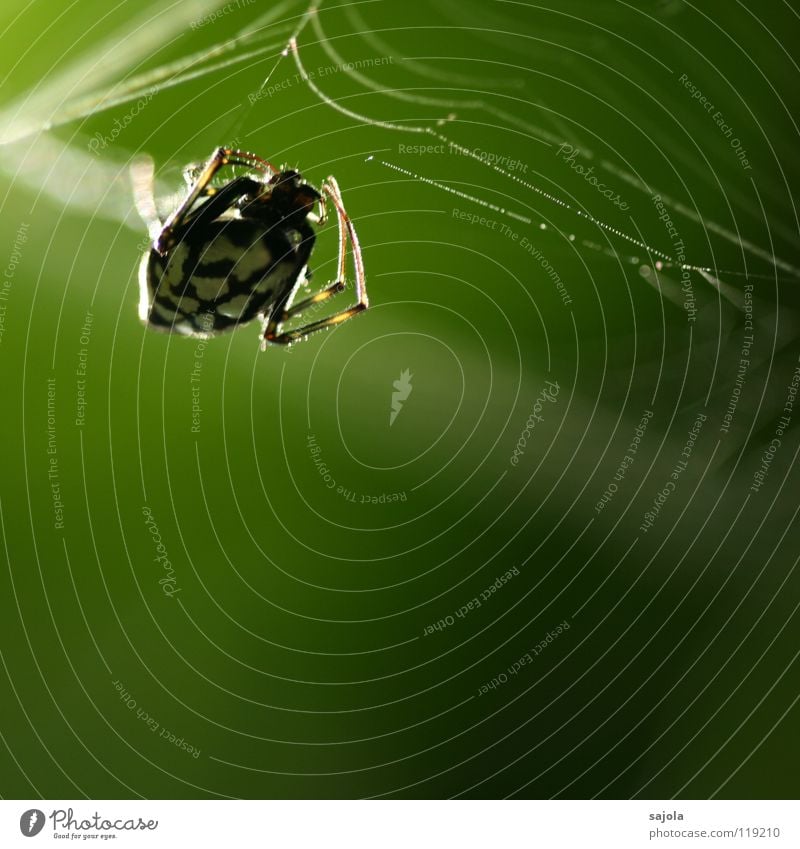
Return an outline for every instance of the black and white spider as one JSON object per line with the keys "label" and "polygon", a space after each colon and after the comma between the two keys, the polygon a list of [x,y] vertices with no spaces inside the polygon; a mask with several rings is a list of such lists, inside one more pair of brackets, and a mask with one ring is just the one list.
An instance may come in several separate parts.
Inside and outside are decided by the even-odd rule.
{"label": "black and white spider", "polygon": [[[257,155],[229,148],[218,148],[203,167],[189,166],[183,171],[190,188],[187,198],[164,222],[160,221],[153,192],[153,162],[148,159],[135,162],[132,171],[136,207],[154,241],[140,262],[140,319],[153,329],[180,334],[210,336],[225,332],[258,318],[263,322],[262,351],[268,343],[287,344],[351,318],[368,307],[364,269],[357,234],[345,210],[336,180],[328,176],[318,192],[294,170],[279,170]],[[339,230],[339,253],[336,279],[316,294],[292,304],[298,288],[307,281],[309,260],[316,238],[312,224],[323,225],[326,219],[326,199],[336,210]],[[330,316],[283,332],[282,323],[345,289],[348,240],[353,255],[357,304]],[[220,168],[237,165],[248,168],[250,175],[235,177],[219,188],[210,184]]]}

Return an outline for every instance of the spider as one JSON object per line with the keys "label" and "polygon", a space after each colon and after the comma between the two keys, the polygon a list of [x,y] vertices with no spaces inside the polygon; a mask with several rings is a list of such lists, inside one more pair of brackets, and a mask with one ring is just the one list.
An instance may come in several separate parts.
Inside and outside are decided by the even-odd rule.
{"label": "spider", "polygon": [[[344,206],[338,185],[332,175],[322,182],[321,193],[308,184],[296,170],[278,170],[265,159],[245,151],[220,146],[203,166],[189,165],[182,172],[191,189],[183,202],[163,223],[159,218],[153,192],[154,167],[151,159],[137,161],[131,168],[135,203],[153,241],[140,262],[140,319],[149,327],[165,332],[207,337],[229,331],[258,317],[263,325],[261,350],[269,344],[288,344],[353,317],[369,307],[363,261],[356,232]],[[337,213],[339,234],[338,277],[319,292],[294,304],[293,300],[300,286],[309,280],[308,263],[316,238],[312,225],[324,225],[328,199]],[[357,303],[330,316],[289,330],[282,330],[283,323],[346,289],[347,241],[353,254]],[[235,177],[220,187],[210,185],[220,168],[237,165],[248,168],[251,175]]]}

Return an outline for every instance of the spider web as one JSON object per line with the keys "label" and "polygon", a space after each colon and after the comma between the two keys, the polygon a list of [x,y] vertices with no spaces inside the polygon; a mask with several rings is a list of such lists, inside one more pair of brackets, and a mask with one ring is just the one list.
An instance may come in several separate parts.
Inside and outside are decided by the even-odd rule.
{"label": "spider web", "polygon": [[[180,39],[196,20],[221,8],[219,2],[156,3],[139,22],[128,23],[71,67],[51,75],[3,109],[3,154],[0,166],[13,181],[28,186],[36,200],[49,195],[53,207],[90,220],[98,215],[130,228],[145,239],[140,219],[133,213],[128,167],[138,152],[124,138],[94,156],[87,148],[90,119],[126,110],[151,93],[154,102],[162,95],[194,92],[200,83],[217,81],[227,89],[242,93],[239,74],[252,77],[251,99],[238,97],[206,124],[205,113],[187,122],[185,146],[162,168],[162,184],[158,187],[168,207],[179,197],[171,194],[181,179],[177,169],[185,164],[183,156],[208,154],[210,136],[215,144],[230,142],[268,111],[259,97],[277,71],[298,72],[305,101],[286,118],[313,167],[327,167],[337,159],[313,162],[314,143],[321,147],[344,125],[346,142],[339,145],[349,155],[348,163],[365,175],[360,198],[374,201],[374,209],[363,214],[365,230],[381,215],[388,244],[370,244],[370,269],[378,285],[372,325],[365,319],[349,336],[330,334],[324,344],[351,346],[356,367],[329,353],[332,348],[310,345],[293,361],[252,357],[249,399],[244,372],[249,341],[229,338],[227,352],[221,343],[204,360],[203,403],[219,403],[220,431],[203,425],[210,439],[196,440],[172,422],[189,421],[187,367],[199,369],[194,351],[172,338],[156,339],[141,330],[139,352],[121,344],[123,361],[120,367],[115,339],[129,341],[136,330],[129,290],[108,286],[102,326],[98,323],[89,377],[99,436],[107,432],[109,442],[90,446],[98,458],[108,452],[112,479],[106,490],[94,486],[105,469],[77,479],[85,491],[89,528],[93,511],[105,523],[111,509],[101,503],[101,493],[113,490],[119,521],[122,524],[117,492],[136,499],[137,475],[141,476],[142,501],[159,503],[158,516],[167,516],[169,506],[176,525],[162,528],[176,548],[178,539],[197,578],[207,564],[216,581],[220,563],[256,597],[256,607],[244,613],[243,624],[267,622],[252,648],[233,637],[239,654],[252,662],[237,683],[236,701],[215,703],[206,713],[207,690],[187,687],[186,703],[179,704],[221,733],[209,734],[210,767],[191,777],[209,787],[189,783],[185,772],[166,773],[176,783],[163,786],[183,793],[189,787],[208,794],[232,791],[231,775],[246,774],[246,782],[235,785],[255,794],[276,789],[291,794],[298,764],[289,764],[292,773],[273,761],[275,743],[338,747],[328,762],[302,755],[303,778],[321,782],[302,785],[321,794],[335,786],[337,792],[351,792],[353,775],[365,773],[366,781],[355,792],[385,795],[408,792],[409,787],[453,771],[455,779],[444,784],[446,794],[571,793],[575,782],[620,747],[614,764],[588,785],[590,793],[622,788],[622,796],[647,792],[657,766],[660,773],[682,750],[676,752],[673,735],[665,739],[668,753],[647,754],[680,719],[698,728],[686,747],[706,728],[709,718],[700,709],[683,717],[694,703],[711,688],[721,699],[720,712],[736,694],[731,708],[748,708],[779,681],[768,679],[750,686],[749,672],[726,694],[716,652],[725,642],[734,645],[726,624],[741,610],[763,610],[745,636],[761,639],[765,653],[774,643],[773,630],[758,626],[772,602],[763,607],[763,599],[791,595],[784,587],[795,567],[787,568],[784,583],[759,582],[766,566],[775,574],[786,536],[797,514],[787,478],[797,455],[788,433],[765,489],[752,500],[749,490],[753,467],[746,464],[772,438],[789,382],[798,368],[796,348],[780,363],[774,356],[797,339],[788,309],[788,321],[776,300],[793,289],[799,274],[791,250],[798,243],[792,226],[793,203],[785,200],[783,218],[762,213],[768,227],[766,236],[754,224],[748,182],[733,186],[729,193],[733,206],[731,218],[707,216],[673,191],[673,198],[657,167],[641,171],[612,160],[605,147],[585,142],[592,135],[543,105],[541,122],[531,120],[523,102],[535,97],[513,68],[527,60],[524,49],[506,55],[506,72],[470,73],[470,56],[448,66],[447,57],[407,55],[413,50],[390,25],[379,30],[370,26],[372,2],[335,6],[332,2],[306,4],[290,0],[272,6],[232,35],[199,49],[186,47]],[[593,651],[585,655],[585,666],[566,667],[562,692],[567,698],[552,709],[565,731],[556,740],[566,754],[548,764],[549,753],[537,754],[511,775],[516,762],[534,750],[524,750],[540,740],[542,727],[522,700],[518,717],[496,719],[480,706],[476,719],[446,712],[478,701],[455,677],[465,676],[497,650],[512,662],[517,655],[512,638],[529,644],[527,626],[553,603],[581,614],[572,635],[583,630],[577,650],[588,639]],[[515,138],[533,149],[555,148],[567,140],[600,171],[648,204],[655,193],[675,220],[693,226],[705,236],[694,248],[708,251],[704,256],[688,255],[683,263],[669,250],[660,222],[608,217],[602,199],[586,191],[581,201],[547,182],[546,173],[523,177],[475,152],[480,132],[497,139]],[[54,336],[48,374],[64,375],[61,399],[71,398],[78,336],[74,319],[85,307],[94,307],[87,296],[93,280],[80,275],[106,247],[99,239],[75,244],[76,226],[62,236],[62,251],[49,260],[53,269],[38,301],[17,325],[28,332],[26,351],[52,335],[49,312],[56,313],[57,297],[69,300],[72,314]],[[507,629],[499,637],[468,619],[463,664],[447,651],[430,649],[438,674],[412,678],[420,658],[420,645],[438,638],[411,634],[418,626],[417,607],[447,599],[453,589],[463,594],[457,605],[490,584],[482,570],[496,563],[519,563],[527,573],[535,573],[527,590],[519,577],[490,623]],[[496,259],[510,242],[490,241],[488,232],[469,228],[437,241],[435,212],[441,221],[446,210],[416,209],[431,199],[452,201],[480,215],[490,215],[513,225],[514,231],[585,271],[587,298],[576,299],[575,309],[544,309],[546,320],[536,325],[537,313],[548,293],[543,270],[515,248],[508,264],[523,271],[516,279]],[[274,641],[282,630],[269,615],[279,610],[272,584],[259,582],[266,567],[301,584],[301,590],[337,591],[323,598],[324,610],[312,599],[290,612],[300,620],[298,629],[287,628],[290,656],[285,671],[263,649],[285,648]],[[376,479],[386,492],[408,489],[410,512],[365,519],[351,511],[351,504],[320,485],[323,457],[343,486],[373,487]],[[475,41],[497,44],[503,29],[510,45],[514,19],[502,17],[498,9],[523,7],[523,4],[439,1],[429,7],[470,30]],[[696,482],[695,489],[681,469],[681,489],[670,505],[681,514],[668,528],[666,514],[658,522],[667,535],[650,558],[652,534],[648,537],[633,536],[643,514],[689,449]],[[313,715],[311,718],[323,732],[311,738],[306,725],[285,731],[262,726],[255,708],[273,709],[264,700],[263,673],[303,687],[278,708]],[[660,402],[630,476],[620,469],[614,479],[622,481],[611,508],[595,515],[592,503],[610,485],[640,412],[631,420],[632,405]],[[740,367],[743,302],[741,283],[762,279],[774,284],[776,304],[750,299],[750,321],[761,322],[756,330],[757,350],[743,372]],[[679,650],[672,665],[685,675],[721,637],[705,667],[697,667],[701,690],[688,678],[684,690],[675,690],[676,716],[671,704],[662,705],[672,689],[662,695],[665,679],[653,688],[653,699],[629,702]],[[706,288],[708,321],[687,326],[663,319],[665,303],[683,309],[680,273]],[[362,443],[364,408],[380,395],[380,423],[396,405],[393,388],[406,397],[403,415],[393,425],[393,443],[377,429]],[[389,146],[396,138],[444,145],[459,154],[438,165],[436,159],[418,159],[412,168]],[[395,59],[395,78],[402,84],[390,86],[381,84],[379,74],[368,73],[351,61],[363,42],[373,52]],[[364,719],[360,738],[339,722],[339,714],[382,708],[397,696],[397,719],[390,718],[381,728]],[[93,553],[104,576],[118,573],[125,556],[116,539],[103,540],[100,556],[94,537],[83,549],[88,564]],[[355,601],[342,603],[343,594],[391,591],[442,568],[441,594],[425,585],[387,603],[380,596],[350,595]],[[19,407],[25,425],[37,434],[29,440],[31,480],[44,450],[40,419],[24,419],[32,405],[23,393]],[[413,276],[417,293],[429,280],[446,281],[424,302],[401,292],[393,302],[389,298],[391,283]],[[463,385],[472,398],[447,395],[458,381],[445,371],[438,344],[453,341]],[[626,271],[635,282],[652,288],[661,299],[653,310],[649,289],[621,318],[612,314],[628,291]],[[46,594],[58,575],[32,585],[30,592],[19,595],[30,600],[32,627],[41,627],[42,589]],[[723,438],[717,431],[733,391],[743,391],[734,422],[741,427]],[[375,655],[374,681],[354,680],[351,655]],[[353,636],[353,625],[371,625],[380,619],[402,622],[393,643],[387,646],[389,632],[362,631]],[[429,716],[414,700],[439,685],[451,692]],[[600,690],[590,676],[583,692],[571,689],[611,651]],[[220,612],[234,608],[240,585],[222,587],[218,606],[214,593],[208,594]],[[535,400],[542,374],[562,382],[557,403],[544,395]],[[180,54],[148,67],[155,46],[173,40]],[[539,698],[532,690],[539,678],[517,679],[521,685],[504,708],[524,698]],[[136,409],[142,411],[135,437],[126,424],[132,405],[126,405],[136,378]],[[685,432],[699,409],[707,410],[708,419],[696,443]],[[335,78],[312,73],[314,55],[322,55],[339,70]],[[392,383],[375,376],[385,365],[396,339],[399,368],[391,372]],[[405,427],[414,421],[413,450],[424,450],[412,461],[400,446]],[[506,757],[501,751],[493,765],[473,760],[508,739],[512,748]],[[210,606],[185,639],[196,641],[210,619],[219,620],[217,609]],[[506,446],[523,445],[527,468],[510,468]],[[444,422],[441,462],[428,462],[426,455],[442,437],[427,425]],[[341,743],[367,744],[365,756],[354,755],[351,765],[339,754]],[[328,696],[333,682],[354,696],[351,710]],[[439,315],[447,310],[476,333],[453,330],[454,325],[439,324]],[[206,517],[220,548],[205,545],[206,537],[193,535]],[[409,738],[392,750],[383,750],[377,741],[401,731]],[[411,761],[446,743],[453,750],[418,766]],[[323,112],[333,120],[313,138],[302,136]],[[161,662],[147,669],[166,694],[185,697],[162,682]],[[40,213],[44,242],[51,233],[60,235],[59,223]],[[311,455],[301,435],[319,425],[319,444]],[[615,684],[634,662],[644,669],[640,680]],[[436,345],[424,359],[416,345],[427,329]],[[157,147],[160,124],[148,112],[138,120],[153,127],[152,144]],[[40,373],[31,371],[37,409],[43,410]],[[82,620],[104,622],[106,605],[95,605]],[[787,689],[776,694],[776,714],[795,698]],[[304,662],[312,653],[333,671],[331,675],[319,676],[319,667]],[[83,524],[68,538],[74,549],[87,542]],[[712,773],[699,788],[700,797],[714,792],[717,779]],[[103,386],[101,357],[107,352],[114,369]],[[582,741],[579,723],[567,727],[585,709],[590,717]],[[412,255],[418,248],[423,259],[395,268],[398,257]],[[729,480],[713,480],[722,460],[729,460]],[[136,583],[112,586],[127,603]],[[65,274],[63,258],[91,256]],[[30,512],[31,498],[5,499],[5,511],[19,503]],[[416,725],[443,717],[447,727],[420,730]],[[606,642],[584,623],[596,621],[611,635]],[[409,644],[400,661],[378,653]],[[584,745],[579,776],[568,756]],[[337,33],[332,19],[349,21],[350,37]],[[84,430],[75,438],[80,457],[74,463],[84,465]],[[544,433],[541,461],[535,466],[535,437]],[[782,631],[797,609],[773,617]],[[757,717],[763,728],[746,741],[747,749],[774,717]],[[306,700],[311,684],[324,683],[323,694]],[[386,196],[410,199],[402,210],[385,201]],[[533,427],[542,408],[551,431]],[[220,714],[233,716],[246,700],[243,714],[220,726]],[[138,516],[130,521],[132,539],[143,531]],[[383,679],[404,675],[396,690],[386,687]],[[731,610],[730,617],[715,631],[714,607],[720,608],[719,621]],[[780,257],[772,250],[773,233],[783,238]],[[714,257],[727,247],[725,269],[718,268]],[[414,403],[428,403],[427,412],[415,420]],[[13,533],[23,523],[3,518],[4,527]],[[627,364],[613,347],[634,341],[626,350]],[[71,596],[64,620],[77,621]],[[489,784],[501,771],[509,770],[508,781]],[[363,153],[353,139],[369,139],[369,151]],[[313,556],[320,557],[321,569],[305,568]],[[753,187],[767,196],[772,188],[765,182]],[[116,255],[133,254],[126,239]],[[732,649],[725,664],[735,661],[740,644]],[[677,788],[667,782],[656,785],[671,794]],[[607,704],[594,700],[610,687]],[[159,369],[161,369],[161,406],[157,406]],[[742,589],[731,601],[720,593]],[[750,758],[731,752],[742,761],[726,781]],[[692,154],[688,148],[673,152],[678,158]],[[759,498],[765,515],[757,527]],[[752,652],[754,670],[764,656]],[[581,73],[581,61],[572,64],[570,73]],[[117,297],[117,326],[110,297]],[[80,653],[64,651],[69,664]],[[486,281],[485,268],[494,269],[496,276]],[[341,639],[336,629],[344,624],[348,634]],[[337,427],[342,447],[333,449]],[[459,255],[458,273],[448,264]],[[69,504],[78,518],[78,497]],[[667,719],[658,723],[659,711],[670,712]],[[183,609],[190,616],[195,615],[194,603]],[[143,783],[125,789],[146,792]],[[137,437],[140,451],[127,450]],[[241,749],[236,746],[239,735],[247,734]],[[519,618],[502,620],[519,608]],[[391,195],[394,181],[404,190]],[[212,371],[224,360],[226,372]],[[447,607],[440,606],[435,616],[446,615]],[[487,425],[483,413],[495,409]],[[786,562],[795,559],[787,544]],[[104,348],[101,333],[113,341]],[[234,508],[239,518],[226,523]],[[739,536],[729,536],[739,521]],[[759,559],[764,569],[749,569]],[[678,775],[690,774],[684,762]],[[709,407],[712,388],[718,397]],[[117,407],[117,393],[127,399]],[[327,776],[340,784],[321,783]],[[787,657],[796,650],[788,641]],[[618,710],[621,730],[614,728]],[[595,659],[594,645],[604,653]],[[223,663],[240,661],[231,655]]]}
{"label": "spider web", "polygon": [[[561,144],[563,137],[496,104],[497,98],[431,95],[380,86],[338,52],[322,23],[323,0],[298,5],[294,0],[286,0],[257,17],[235,35],[145,71],[136,71],[155,43],[179,36],[188,25],[219,8],[219,0],[192,0],[175,8],[164,1],[110,36],[89,54],[3,108],[0,169],[16,180],[83,212],[121,222],[138,231],[141,225],[133,215],[126,167],[135,154],[118,148],[99,158],[85,152],[85,145],[59,139],[52,131],[64,126],[77,126],[75,138],[80,138],[80,125],[94,116],[226,70],[257,67],[264,60],[275,62],[260,87],[264,87],[290,52],[290,45],[308,31],[333,63],[356,84],[387,99],[443,110],[434,125],[399,124],[365,115],[332,98],[306,74],[300,49],[292,52],[299,72],[322,103],[358,122],[391,132],[422,135],[443,143],[527,193],[534,193],[591,224],[609,238],[603,245],[585,237],[578,240],[579,247],[638,265],[641,252],[651,258],[664,283],[659,294],[677,302],[680,298],[665,270],[691,270],[719,288],[719,276],[772,278],[776,272],[800,280],[800,267],[673,199],[624,168],[597,155],[588,144],[581,144],[581,153],[629,187],[648,195],[658,194],[671,212],[773,267],[763,273],[743,269],[720,269],[691,257],[681,261],[630,231],[608,223],[590,210],[575,208],[564,198],[479,157],[470,149],[468,136],[452,137],[441,129],[458,115],[472,113],[497,121],[499,126],[554,145]],[[466,92],[490,88],[519,90],[523,85],[520,79],[477,77],[436,68],[418,60],[399,57],[408,73],[455,85]],[[515,209],[499,205],[379,157],[368,158],[381,166],[524,224],[544,229],[542,223]],[[393,47],[367,25],[357,4],[346,6],[346,15],[356,33],[378,54],[397,55]],[[254,103],[234,105],[230,115],[229,136],[233,139],[252,111]],[[171,208],[180,198],[173,185],[159,185],[159,203]],[[113,80],[123,69],[129,72]],[[64,195],[65,183],[72,189]]]}

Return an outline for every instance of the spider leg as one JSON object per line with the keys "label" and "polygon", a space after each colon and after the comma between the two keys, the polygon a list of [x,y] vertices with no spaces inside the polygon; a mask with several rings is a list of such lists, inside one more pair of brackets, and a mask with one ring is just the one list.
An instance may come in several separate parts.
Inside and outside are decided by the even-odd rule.
{"label": "spider leg", "polygon": [[[278,344],[289,344],[310,334],[341,323],[366,310],[369,306],[363,260],[356,231],[344,207],[338,185],[333,177],[329,177],[322,183],[322,193],[327,195],[336,211],[339,231],[339,250],[337,276],[335,282],[317,294],[291,307],[284,305],[270,316],[265,327],[262,343],[262,351],[267,343]],[[306,308],[311,304],[328,298],[344,290],[346,282],[346,263],[348,241],[353,256],[357,302],[351,307],[319,320],[286,332],[281,332],[280,326],[282,322]]]}
{"label": "spider leg", "polygon": [[205,203],[190,212],[183,221],[180,227],[173,230],[177,242],[181,240],[186,231],[192,228],[214,220],[220,216],[239,200],[249,194],[255,194],[261,185],[251,178],[243,176],[234,179],[219,189],[207,186],[201,195],[210,198]]}
{"label": "spider leg", "polygon": [[281,318],[281,321],[285,321],[301,313],[310,307],[331,297],[339,293],[345,289],[345,283],[342,281],[336,281],[324,289],[314,295],[309,297],[286,309]]}
{"label": "spider leg", "polygon": [[327,206],[324,194],[321,194],[318,201],[318,214],[309,214],[308,217],[311,222],[320,226],[324,226],[327,221]]}
{"label": "spider leg", "polygon": [[261,172],[273,174],[278,172],[268,161],[248,152],[219,147],[200,171],[195,182],[185,200],[169,217],[155,238],[154,245],[157,252],[164,255],[177,240],[174,232],[185,222],[197,200],[201,197],[210,193],[208,189],[210,182],[223,166],[242,165]]}

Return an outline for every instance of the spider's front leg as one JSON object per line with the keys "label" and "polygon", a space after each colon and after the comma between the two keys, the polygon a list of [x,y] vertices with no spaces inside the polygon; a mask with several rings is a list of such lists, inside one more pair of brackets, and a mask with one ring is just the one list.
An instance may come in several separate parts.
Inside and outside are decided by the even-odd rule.
{"label": "spider's front leg", "polygon": [[308,220],[312,223],[319,226],[324,226],[327,222],[327,206],[324,193],[319,196],[318,203],[318,214],[313,214],[309,213]]}
{"label": "spider's front leg", "polygon": [[[331,176],[322,183],[322,191],[331,201],[336,211],[339,231],[339,251],[336,281],[316,294],[291,307],[281,307],[279,312],[274,313],[270,316],[264,331],[262,346],[263,351],[267,343],[278,344],[289,344],[314,332],[333,326],[349,319],[368,308],[369,304],[366,288],[366,282],[362,255],[356,231],[344,207],[340,191],[335,179]],[[346,288],[346,266],[348,241],[353,255],[357,301],[355,305],[325,318],[286,332],[280,332],[280,325],[288,319],[298,314],[310,306],[337,294]],[[321,204],[321,215],[324,215],[324,204]]]}

